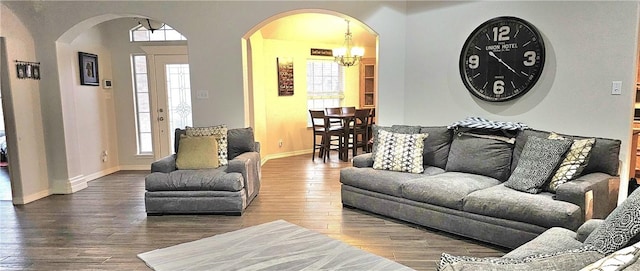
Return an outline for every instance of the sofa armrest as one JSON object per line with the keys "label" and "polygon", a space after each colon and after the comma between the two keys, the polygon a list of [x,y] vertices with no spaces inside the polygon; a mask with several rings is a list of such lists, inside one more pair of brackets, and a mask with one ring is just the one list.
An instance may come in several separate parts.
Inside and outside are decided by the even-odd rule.
{"label": "sofa armrest", "polygon": [[595,229],[601,225],[604,221],[603,219],[592,219],[588,220],[576,230],[577,236],[576,234],[576,239],[581,242],[582,242],[583,244],[586,239]]}
{"label": "sofa armrest", "polygon": [[364,154],[358,155],[354,157],[353,156],[352,163],[355,168],[356,167],[360,168],[373,167],[373,158],[372,153],[366,153]]}
{"label": "sofa armrest", "polygon": [[242,154],[229,161],[228,166],[226,172],[236,172],[242,174],[244,181],[244,185],[247,192],[247,204],[257,195],[260,189],[261,169],[261,165],[260,154],[257,152],[246,152]]}
{"label": "sofa armrest", "polygon": [[582,208],[585,221],[594,218],[605,218],[617,205],[617,199],[620,180],[619,176],[613,176],[603,173],[591,173],[582,176],[575,180],[566,183],[559,186],[556,193],[556,199],[576,204]]}
{"label": "sofa armrest", "polygon": [[176,155],[174,154],[165,157],[152,163],[151,166],[151,172],[158,172],[169,173],[176,170]]}

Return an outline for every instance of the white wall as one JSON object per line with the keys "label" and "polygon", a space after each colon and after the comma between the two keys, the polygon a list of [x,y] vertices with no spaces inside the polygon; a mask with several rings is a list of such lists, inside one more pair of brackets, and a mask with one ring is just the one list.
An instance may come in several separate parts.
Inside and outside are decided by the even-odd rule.
{"label": "white wall", "polygon": [[[238,2],[206,1],[181,2],[161,1],[47,2],[2,1],[24,21],[34,38],[36,54],[47,73],[40,86],[50,178],[66,181],[70,178],[68,169],[77,167],[78,162],[67,158],[63,115],[60,90],[71,86],[58,80],[58,72],[73,69],[74,64],[57,67],[55,41],[77,35],[98,23],[121,16],[140,15],[149,16],[172,25],[188,38],[193,91],[208,90],[210,99],[194,100],[194,125],[208,125],[224,123],[237,128],[245,125],[243,88],[242,53],[241,39],[250,29],[277,14],[298,9],[326,9],[345,14],[363,22],[380,35],[378,51],[379,77],[378,122],[383,125],[402,123],[429,125],[445,125],[468,116],[483,116],[491,119],[521,121],[535,128],[575,134],[623,139],[621,157],[623,161],[622,178],[624,182],[628,166],[627,159],[630,135],[637,44],[638,2],[414,2],[324,1]],[[462,44],[473,29],[486,20],[503,15],[517,16],[529,21],[538,27],[546,40],[547,60],[541,80],[528,94],[512,102],[491,104],[476,100],[465,89],[459,76],[458,60]],[[623,82],[623,95],[609,96],[611,83],[615,79]]]}
{"label": "white wall", "polygon": [[[76,125],[78,156],[81,166],[80,174],[88,176],[102,172],[107,173],[113,172],[119,164],[117,147],[118,143],[117,129],[115,123],[115,115],[113,93],[113,89],[103,89],[102,80],[113,78],[112,69],[112,51],[107,45],[107,39],[104,35],[104,25],[101,24],[84,32],[72,42],[74,57],[69,59],[77,60],[79,51],[98,55],[100,86],[87,86],[79,84],[79,65],[70,65],[74,67],[71,76],[73,83],[73,103],[75,110],[75,121]],[[102,152],[107,151],[107,161],[103,161]]]}
{"label": "white wall", "polygon": [[[432,125],[446,125],[469,116],[479,116],[494,120],[523,122],[533,128],[587,136],[614,138],[623,140],[620,158],[624,163],[621,170],[622,180],[621,194],[626,195],[630,130],[635,89],[638,12],[638,2],[467,2],[442,3],[408,2],[407,32],[408,36],[406,66],[405,123]],[[461,48],[469,34],[484,21],[503,15],[520,17],[535,25],[544,37],[546,52],[546,63],[541,77],[535,86],[527,94],[513,101],[501,103],[488,103],[475,98],[466,90],[460,77],[458,65]],[[614,97],[611,93],[611,81],[623,81],[623,93]]]}
{"label": "white wall", "polygon": [[[40,82],[36,80],[24,79],[17,79],[15,60],[37,62],[34,39],[20,19],[10,10],[4,4],[0,3],[0,35],[3,47],[0,59],[1,63],[0,84],[3,100],[5,124],[7,136],[8,150],[10,162],[9,167],[11,175],[13,204],[24,204],[49,195],[49,185],[47,175],[47,166],[44,154],[45,150],[40,104]],[[47,70],[41,70],[41,76],[48,76]]]}

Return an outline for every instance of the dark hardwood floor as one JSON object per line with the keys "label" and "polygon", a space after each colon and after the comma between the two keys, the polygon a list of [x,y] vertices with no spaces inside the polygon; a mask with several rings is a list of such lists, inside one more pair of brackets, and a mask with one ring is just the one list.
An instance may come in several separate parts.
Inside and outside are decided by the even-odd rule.
{"label": "dark hardwood floor", "polygon": [[475,256],[502,256],[505,251],[500,248],[361,211],[342,207],[340,197],[339,170],[351,164],[339,161],[336,155],[332,155],[331,161],[323,164],[321,158],[312,163],[309,155],[270,160],[262,166],[262,187],[259,195],[242,216],[190,215],[146,216],[144,205],[144,171],[119,172],[90,182],[88,188],[70,195],[55,195],[21,206],[13,206],[10,201],[0,201],[0,270],[150,270],[135,256],[139,253],[169,246],[280,219],[317,231],[362,249],[404,264],[417,270],[433,270],[442,252]]}

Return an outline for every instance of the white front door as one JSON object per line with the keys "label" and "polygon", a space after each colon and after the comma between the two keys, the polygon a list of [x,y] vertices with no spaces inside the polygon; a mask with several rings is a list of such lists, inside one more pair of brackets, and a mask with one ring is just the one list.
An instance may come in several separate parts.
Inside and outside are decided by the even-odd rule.
{"label": "white front door", "polygon": [[155,55],[153,58],[155,69],[155,83],[156,94],[154,110],[152,110],[155,115],[151,118],[155,120],[154,152],[156,159],[164,157],[173,153],[174,139],[174,132],[176,128],[185,128],[185,126],[192,126],[192,116],[191,97],[190,80],[188,59],[188,55]]}

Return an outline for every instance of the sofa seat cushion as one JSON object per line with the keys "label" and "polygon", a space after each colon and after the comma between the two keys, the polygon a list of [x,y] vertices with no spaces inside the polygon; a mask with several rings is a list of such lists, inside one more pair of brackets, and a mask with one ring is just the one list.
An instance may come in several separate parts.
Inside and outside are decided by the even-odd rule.
{"label": "sofa seat cushion", "polygon": [[422,174],[417,174],[384,170],[378,170],[371,168],[357,168],[355,167],[345,168],[340,171],[340,180],[343,184],[366,190],[394,196],[398,197],[402,197],[401,184],[413,179],[421,178],[427,176],[443,173],[445,170],[435,167],[426,166]]}
{"label": "sofa seat cushion", "polygon": [[553,193],[544,192],[537,194],[533,194],[522,192],[505,187],[503,183],[499,185],[470,193],[464,200],[463,210],[467,212],[528,223],[548,228],[555,227],[562,227],[575,230],[583,223],[583,217],[581,208],[574,204],[553,199]]}
{"label": "sofa seat cushion", "polygon": [[147,175],[145,179],[145,187],[147,191],[229,191],[233,192],[242,190],[244,187],[243,176],[239,173],[225,173],[226,166],[215,169],[191,170],[177,170],[170,173],[163,173],[157,172]]}
{"label": "sofa seat cushion", "polygon": [[475,174],[456,172],[446,172],[441,174],[410,180],[405,182],[401,185],[402,191],[402,197],[412,200],[450,208],[458,210],[462,210],[463,200],[469,193],[501,184],[499,180],[493,178]]}

